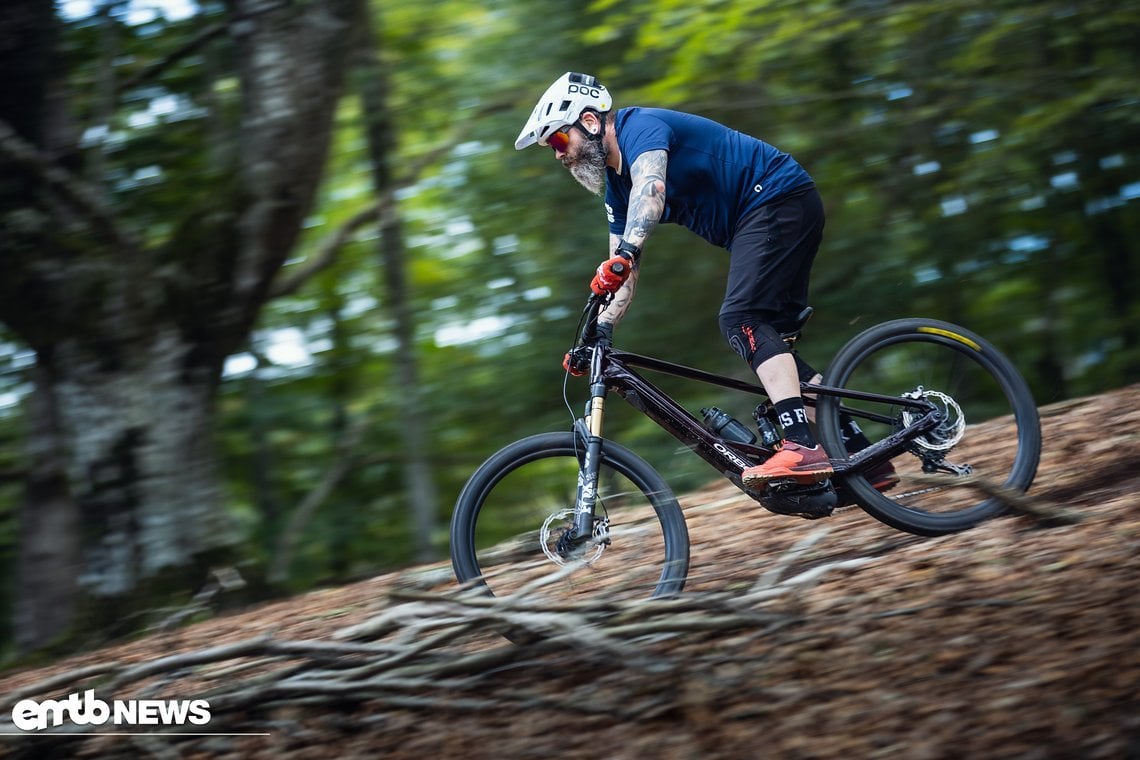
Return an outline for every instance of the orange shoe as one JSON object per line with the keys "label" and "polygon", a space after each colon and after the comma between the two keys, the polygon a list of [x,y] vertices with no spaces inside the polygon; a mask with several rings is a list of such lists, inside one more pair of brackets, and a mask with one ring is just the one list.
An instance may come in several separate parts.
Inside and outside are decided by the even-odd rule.
{"label": "orange shoe", "polygon": [[812,449],[790,441],[784,441],[781,450],[764,463],[745,469],[742,474],[742,479],[745,486],[751,488],[762,486],[774,479],[791,478],[801,483],[812,483],[824,481],[834,473],[833,468],[824,449],[818,444]]}

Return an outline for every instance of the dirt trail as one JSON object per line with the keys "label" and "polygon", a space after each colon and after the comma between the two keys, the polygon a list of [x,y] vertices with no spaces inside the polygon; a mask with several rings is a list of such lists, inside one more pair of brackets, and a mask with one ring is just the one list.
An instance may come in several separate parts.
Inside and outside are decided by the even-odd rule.
{"label": "dirt trail", "polygon": [[[754,625],[644,639],[629,655],[593,649],[544,651],[518,648],[494,666],[438,675],[396,698],[251,709],[223,716],[224,731],[269,731],[270,737],[90,738],[66,744],[67,755],[88,757],[483,758],[1140,758],[1140,450],[1140,385],[1043,409],[1045,451],[1033,497],[1078,511],[1085,519],[1078,525],[1043,529],[1029,517],[1002,518],[960,535],[924,540],[893,531],[854,509],[815,523],[770,514],[724,485],[683,497],[693,549],[689,598],[744,591],[807,536],[817,542],[784,571],[785,578],[814,567],[835,566],[820,581],[761,610]],[[53,675],[107,662],[146,663],[163,656],[269,635],[275,639],[325,640],[392,607],[390,591],[447,579],[446,566],[436,565],[313,593],[79,656],[40,670],[9,673],[0,682],[2,696]],[[0,751],[31,758],[46,750],[45,738],[0,737]],[[185,668],[151,685],[164,694],[176,694],[194,668]],[[486,638],[454,649],[454,659],[478,647],[502,650],[500,642]],[[55,694],[75,690],[65,676]],[[231,678],[249,677],[233,668]]]}

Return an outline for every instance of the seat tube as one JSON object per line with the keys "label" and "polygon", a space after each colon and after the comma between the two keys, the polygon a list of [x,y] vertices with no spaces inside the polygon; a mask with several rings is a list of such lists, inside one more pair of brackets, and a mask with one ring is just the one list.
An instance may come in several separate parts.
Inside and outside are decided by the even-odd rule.
{"label": "seat tube", "polygon": [[575,521],[573,535],[574,539],[583,539],[589,537],[593,531],[600,468],[602,453],[602,432],[607,388],[604,382],[596,382],[591,385],[591,396],[587,412],[587,423],[588,433],[585,452],[579,472],[575,508]]}

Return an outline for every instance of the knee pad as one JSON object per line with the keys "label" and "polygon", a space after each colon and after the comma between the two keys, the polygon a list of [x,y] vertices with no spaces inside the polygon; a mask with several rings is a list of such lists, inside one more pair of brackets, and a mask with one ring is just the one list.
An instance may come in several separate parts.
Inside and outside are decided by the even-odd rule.
{"label": "knee pad", "polygon": [[720,325],[722,332],[732,349],[746,361],[755,370],[767,360],[780,354],[790,352],[789,348],[772,325],[749,314],[731,313],[720,315]]}

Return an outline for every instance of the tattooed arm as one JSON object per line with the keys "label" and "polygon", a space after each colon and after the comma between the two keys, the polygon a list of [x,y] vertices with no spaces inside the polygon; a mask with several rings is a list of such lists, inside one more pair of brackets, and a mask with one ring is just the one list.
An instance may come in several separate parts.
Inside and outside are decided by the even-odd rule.
{"label": "tattooed arm", "polygon": [[645,241],[661,219],[664,210],[665,200],[667,154],[666,150],[653,150],[641,154],[630,167],[632,184],[628,208],[624,239],[640,248],[644,246]]}
{"label": "tattooed arm", "polygon": [[[619,290],[615,293],[611,301],[599,315],[598,320],[601,326],[607,327],[610,333],[626,313],[635,292],[639,271],[635,266],[630,273],[628,278]],[[615,255],[617,247],[622,240],[620,236],[610,234],[609,247],[611,256]]]}
{"label": "tattooed arm", "polygon": [[[667,154],[666,150],[653,150],[641,154],[630,167],[632,183],[624,237],[610,235],[610,252],[612,256],[622,238],[640,249],[663,215],[665,200]],[[636,266],[625,283],[599,317],[600,323],[616,326],[628,309],[634,295],[639,272]]]}

